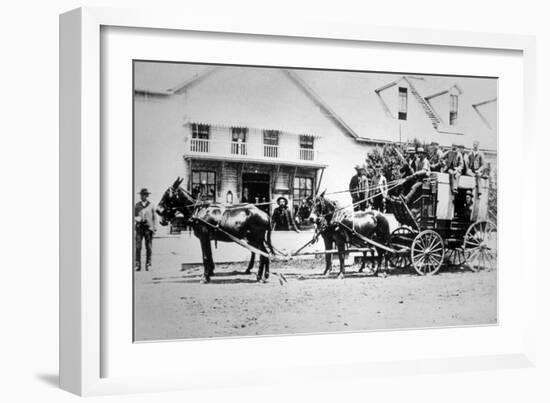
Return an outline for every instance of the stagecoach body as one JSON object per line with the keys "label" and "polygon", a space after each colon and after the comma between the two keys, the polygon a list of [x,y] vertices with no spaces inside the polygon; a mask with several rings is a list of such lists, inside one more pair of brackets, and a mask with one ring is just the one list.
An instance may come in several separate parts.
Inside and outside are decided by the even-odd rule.
{"label": "stagecoach body", "polygon": [[[457,194],[452,193],[449,174],[434,172],[423,180],[420,195],[407,206],[403,198],[391,202],[391,209],[397,220],[402,226],[392,233],[391,245],[397,252],[390,258],[393,266],[404,268],[412,265],[419,274],[435,274],[445,261],[454,266],[466,266],[474,270],[494,266],[496,262],[496,225],[490,220],[489,205],[490,188],[488,179],[465,176],[460,176]],[[466,195],[469,191],[473,196],[473,203],[468,209],[465,204]]]}

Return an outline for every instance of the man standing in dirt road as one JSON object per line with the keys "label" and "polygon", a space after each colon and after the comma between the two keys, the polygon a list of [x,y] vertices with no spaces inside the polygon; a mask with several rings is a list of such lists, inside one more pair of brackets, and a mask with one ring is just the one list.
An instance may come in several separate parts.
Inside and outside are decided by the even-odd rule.
{"label": "man standing in dirt road", "polygon": [[349,185],[349,191],[354,205],[353,207],[354,211],[359,211],[366,210],[368,203],[366,199],[369,192],[368,179],[366,175],[366,169],[360,165],[355,166],[356,173],[351,179]]}
{"label": "man standing in dirt road", "polygon": [[141,271],[141,250],[143,241],[145,241],[146,253],[146,272],[151,268],[152,244],[153,233],[156,232],[156,215],[152,203],[148,199],[150,193],[145,187],[139,192],[141,200],[134,206],[135,232],[135,271]]}

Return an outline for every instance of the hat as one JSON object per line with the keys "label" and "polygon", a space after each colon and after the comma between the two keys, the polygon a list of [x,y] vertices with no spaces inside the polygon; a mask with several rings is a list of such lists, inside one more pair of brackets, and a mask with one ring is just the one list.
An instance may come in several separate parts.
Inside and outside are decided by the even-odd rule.
{"label": "hat", "polygon": [[357,170],[363,169],[364,168],[360,165],[358,164],[356,165],[355,165],[354,169]]}
{"label": "hat", "polygon": [[473,194],[471,190],[467,190],[465,194],[465,195],[469,195],[469,196],[473,197]]}
{"label": "hat", "polygon": [[377,163],[375,167],[377,169],[382,169],[382,164],[381,163]]}
{"label": "hat", "polygon": [[416,153],[424,153],[425,151],[423,147],[418,147],[416,151],[418,152]]}
{"label": "hat", "polygon": [[434,141],[433,141],[429,144],[433,146],[437,146],[440,144],[438,142]]}
{"label": "hat", "polygon": [[406,152],[407,153],[414,153],[416,152],[414,147],[407,147]]}
{"label": "hat", "polygon": [[285,205],[288,205],[288,201],[285,197],[281,196],[279,197],[278,197],[276,201],[278,205],[281,199],[282,200],[285,202]]}
{"label": "hat", "polygon": [[150,195],[151,193],[146,189],[148,188],[142,188],[139,193],[140,195],[147,194],[145,195]]}

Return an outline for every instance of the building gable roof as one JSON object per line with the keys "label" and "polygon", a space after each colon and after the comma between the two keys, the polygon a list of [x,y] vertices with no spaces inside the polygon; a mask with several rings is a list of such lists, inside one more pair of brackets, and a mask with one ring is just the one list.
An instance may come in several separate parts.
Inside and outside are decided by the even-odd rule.
{"label": "building gable roof", "polygon": [[327,131],[327,127],[336,127],[342,132],[360,142],[392,142],[401,140],[399,122],[379,93],[406,81],[414,98],[421,107],[435,133],[440,136],[440,144],[450,143],[453,133],[429,101],[456,88],[464,99],[463,105],[470,105],[471,121],[465,129],[469,134],[461,139],[466,143],[470,142],[470,137],[484,136],[489,133],[491,138],[482,140],[482,147],[496,149],[496,135],[475,104],[482,105],[488,94],[496,94],[495,81],[484,82],[471,78],[403,75],[374,73],[230,66],[211,67],[211,66],[162,63],[146,73],[147,68],[136,72],[136,92],[154,90],[153,78],[159,78],[163,89],[156,84],[156,91],[163,96],[178,95],[183,99],[182,113],[185,122],[204,123],[221,126],[235,126],[286,131],[291,133],[321,136]]}

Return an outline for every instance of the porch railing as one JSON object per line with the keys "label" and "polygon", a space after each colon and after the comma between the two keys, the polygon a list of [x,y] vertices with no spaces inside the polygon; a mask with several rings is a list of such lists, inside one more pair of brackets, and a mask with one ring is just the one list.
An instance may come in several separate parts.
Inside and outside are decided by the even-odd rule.
{"label": "porch railing", "polygon": [[283,147],[276,145],[272,145],[243,142],[227,141],[223,141],[207,139],[191,138],[187,146],[187,152],[194,154],[207,154],[219,156],[229,155],[252,158],[263,158],[275,160],[296,161],[307,161],[312,162],[318,160],[317,150],[310,149],[287,147]]}
{"label": "porch railing", "polygon": [[265,145],[264,143],[264,157],[273,158],[278,158],[279,154],[279,147],[274,145]]}
{"label": "porch railing", "polygon": [[313,149],[308,149],[300,148],[299,151],[299,158],[300,160],[309,161],[313,161],[315,157],[315,153]]}
{"label": "porch railing", "polygon": [[210,140],[206,139],[192,138],[190,144],[190,152],[209,153],[210,151]]}
{"label": "porch railing", "polygon": [[231,154],[238,155],[248,155],[247,150],[247,143],[241,142],[233,142],[232,140],[231,145]]}

